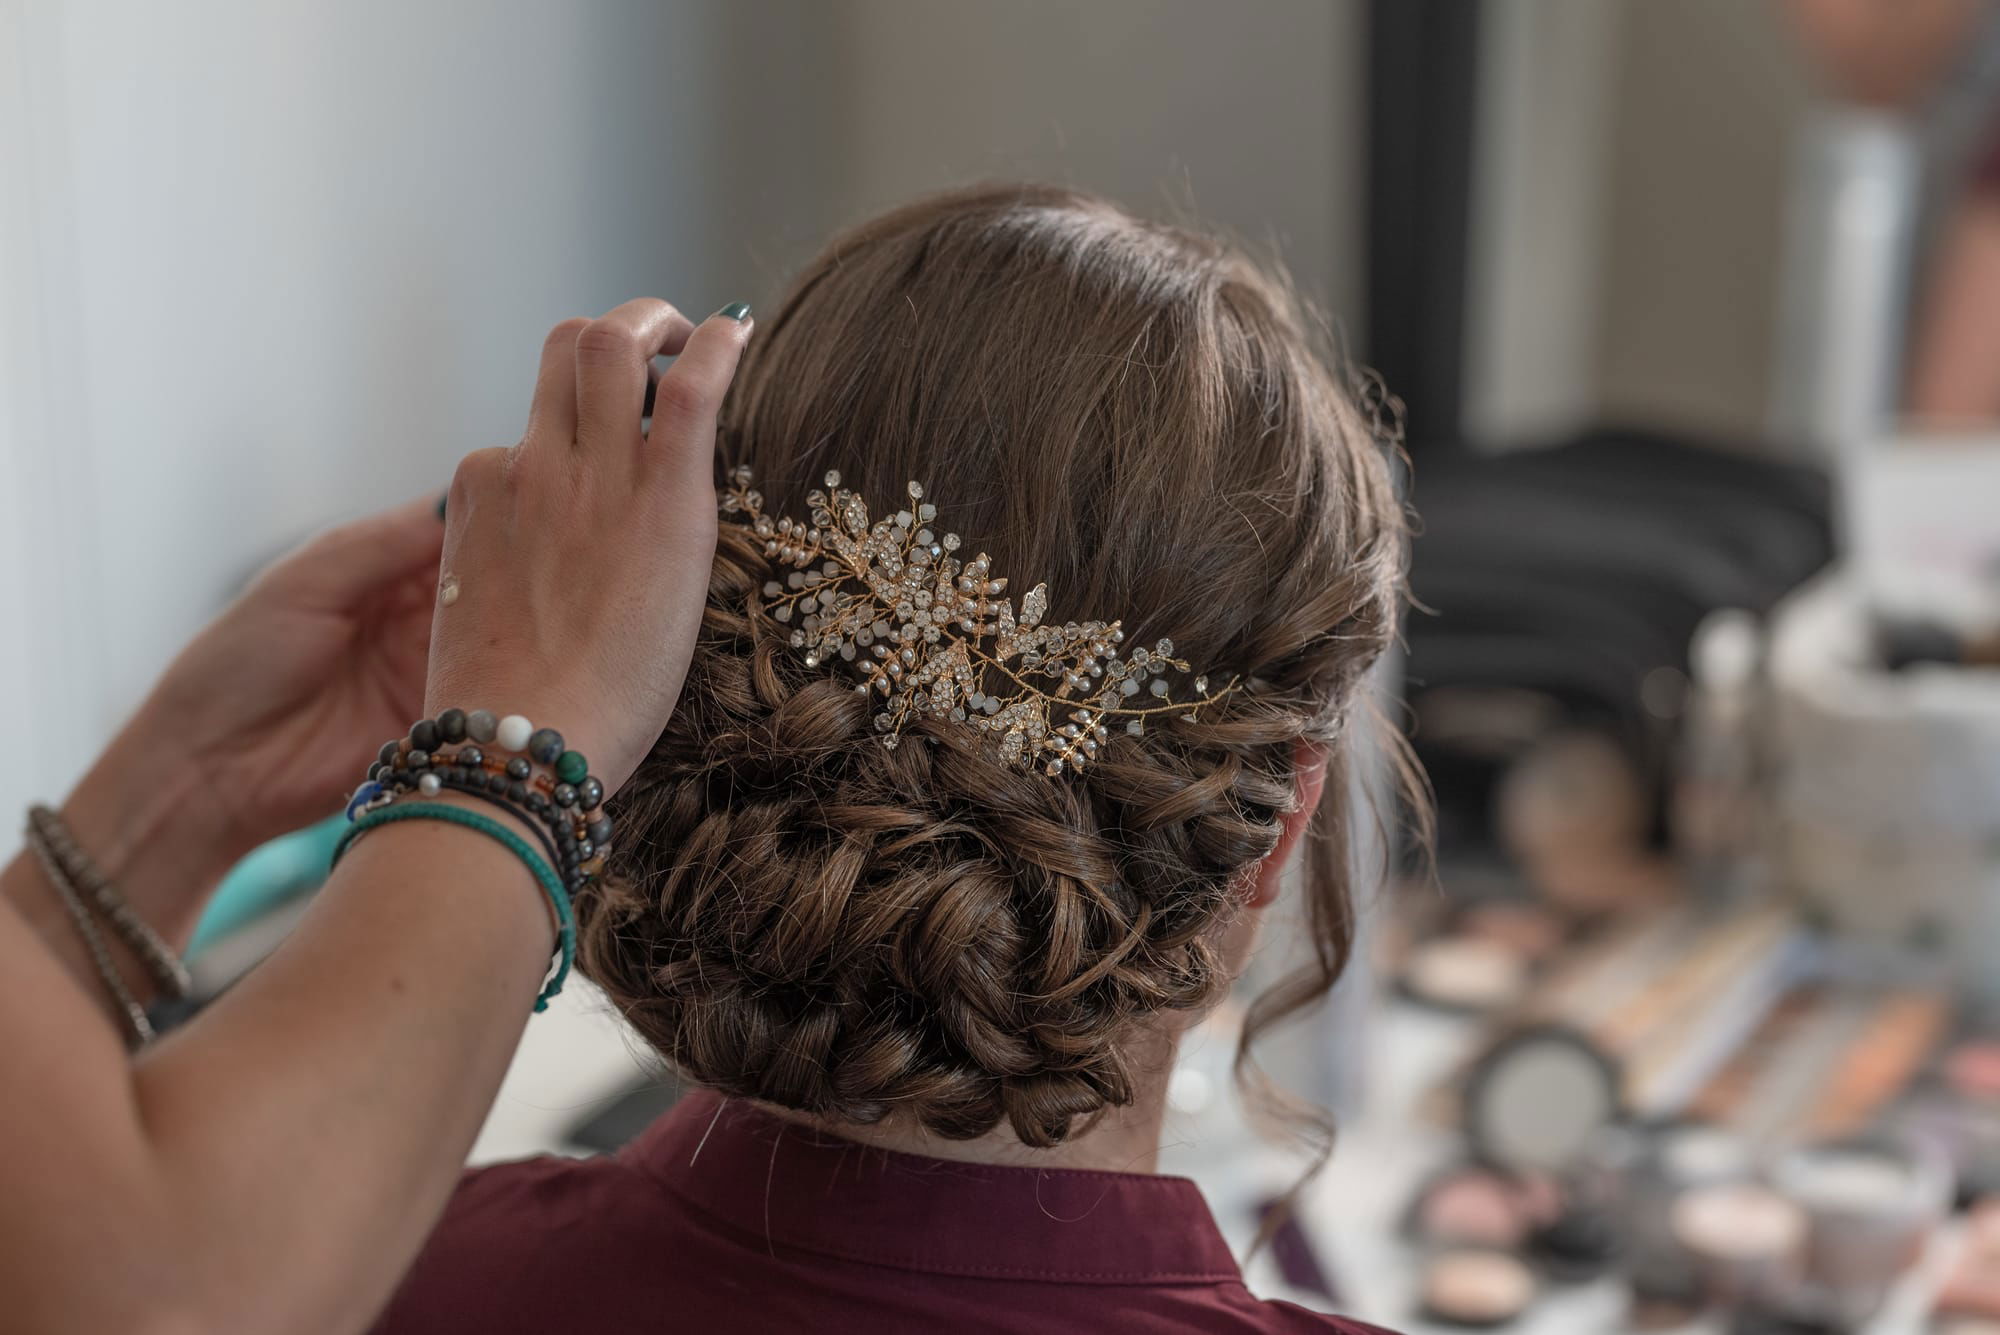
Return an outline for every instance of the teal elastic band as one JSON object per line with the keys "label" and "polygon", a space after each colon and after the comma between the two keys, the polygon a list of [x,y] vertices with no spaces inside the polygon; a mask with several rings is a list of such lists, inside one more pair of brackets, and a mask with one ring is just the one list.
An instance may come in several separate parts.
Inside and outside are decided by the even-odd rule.
{"label": "teal elastic band", "polygon": [[395,804],[360,815],[340,838],[333,855],[334,866],[357,839],[367,831],[378,826],[408,820],[430,820],[455,824],[484,833],[512,851],[531,871],[555,909],[559,926],[559,958],[553,973],[538,995],[533,1010],[538,1013],[545,1010],[549,999],[560,993],[573,961],[575,929],[570,899],[563,883],[538,850],[500,822],[481,813],[449,804],[420,802]]}

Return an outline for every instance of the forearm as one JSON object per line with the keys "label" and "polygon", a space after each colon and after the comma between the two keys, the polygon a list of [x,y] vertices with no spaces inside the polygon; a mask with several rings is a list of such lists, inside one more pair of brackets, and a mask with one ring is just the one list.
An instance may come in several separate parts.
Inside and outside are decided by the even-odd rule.
{"label": "forearm", "polygon": [[0,1040],[32,1076],[0,1115],[13,1163],[0,1198],[0,1291],[17,1294],[46,1330],[118,1328],[148,1312],[178,1313],[206,1330],[359,1330],[391,1290],[446,1199],[527,1017],[552,936],[536,885],[508,851],[463,829],[404,825],[376,832],[355,846],[292,939],[245,981],[131,1065],[109,1020],[47,958],[0,929],[0,957],[37,1005],[0,1015]]}
{"label": "forearm", "polygon": [[[204,778],[193,765],[177,766],[173,745],[156,740],[157,726],[143,713],[127,726],[61,805],[62,815],[81,845],[142,919],[176,949],[184,949],[216,884],[235,860],[248,850],[248,842],[230,828],[221,808],[203,788]],[[32,859],[24,855],[0,874],[0,894],[34,930],[44,946],[88,992],[102,991],[94,966],[78,932]],[[126,982],[143,1001],[152,997],[152,980],[113,934],[106,937]]]}

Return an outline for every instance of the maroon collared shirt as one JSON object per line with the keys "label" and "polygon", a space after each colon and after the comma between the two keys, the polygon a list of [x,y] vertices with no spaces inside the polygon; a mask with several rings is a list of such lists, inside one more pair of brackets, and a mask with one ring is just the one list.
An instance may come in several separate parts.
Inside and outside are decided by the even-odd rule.
{"label": "maroon collared shirt", "polygon": [[377,1335],[569,1335],[689,1332],[1136,1332],[1305,1332],[1384,1335],[1375,1328],[1251,1296],[1195,1184],[1181,1177],[966,1164],[877,1150],[799,1127],[744,1104],[705,1093],[688,1097],[617,1156],[587,1160],[539,1159],[471,1171],[377,1328]]}

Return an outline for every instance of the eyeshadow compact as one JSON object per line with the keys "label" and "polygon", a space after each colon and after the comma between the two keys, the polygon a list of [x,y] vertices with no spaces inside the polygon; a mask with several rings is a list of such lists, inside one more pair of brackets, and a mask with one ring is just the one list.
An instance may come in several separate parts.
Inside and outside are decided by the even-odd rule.
{"label": "eyeshadow compact", "polygon": [[1416,944],[1411,950],[1400,975],[1401,989],[1411,1000],[1443,1010],[1471,1013],[1499,1010],[1517,1002],[1526,992],[1531,977],[1522,952],[1497,939],[1466,934],[1442,936]]}
{"label": "eyeshadow compact", "polygon": [[1535,1299],[1539,1288],[1535,1275],[1525,1262],[1504,1251],[1467,1248],[1442,1251],[1430,1257],[1424,1266],[1419,1291],[1420,1308],[1426,1319],[1471,1328],[1493,1327],[1508,1324],[1518,1318]]}
{"label": "eyeshadow compact", "polygon": [[1448,1168],[1431,1177],[1417,1192],[1404,1218],[1404,1235],[1425,1245],[1513,1250],[1525,1247],[1531,1234],[1551,1216],[1547,1192],[1538,1192],[1507,1174],[1479,1163],[1465,1163]]}
{"label": "eyeshadow compact", "polygon": [[1696,1262],[1709,1295],[1722,1301],[1754,1303],[1793,1290],[1802,1260],[1809,1222],[1803,1209],[1762,1183],[1747,1180],[1716,1183],[1687,1190],[1674,1202],[1670,1218],[1674,1236]]}
{"label": "eyeshadow compact", "polygon": [[1560,1173],[1583,1162],[1595,1139],[1623,1118],[1622,1074],[1617,1063],[1587,1035],[1563,1024],[1547,1023],[1521,1027],[1488,1047],[1466,1074],[1461,1091],[1461,1124],[1468,1146],[1476,1160],[1517,1174]]}

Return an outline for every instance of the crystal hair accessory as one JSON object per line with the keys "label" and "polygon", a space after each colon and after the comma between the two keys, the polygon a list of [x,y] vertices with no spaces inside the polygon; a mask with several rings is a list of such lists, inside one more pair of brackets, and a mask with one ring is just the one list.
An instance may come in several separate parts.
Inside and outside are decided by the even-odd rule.
{"label": "crystal hair accessory", "polygon": [[918,717],[949,719],[996,734],[1003,759],[1056,776],[1085,769],[1109,736],[1107,720],[1122,719],[1129,734],[1142,734],[1147,716],[1174,713],[1192,722],[1200,707],[1236,690],[1236,679],[1211,692],[1206,674],[1193,676],[1194,701],[1175,701],[1166,673],[1190,673],[1168,639],[1124,652],[1121,622],[1046,623],[1050,595],[1044,582],[1021,596],[1018,613],[985,553],[961,562],[959,535],[936,530],[937,510],[916,481],[908,484],[909,505],[888,518],[872,521],[865,502],[829,471],[825,490],[809,493],[811,524],[767,515],[748,468],[737,468],[720,500],[723,514],[737,517],[763,541],[764,554],[789,573],[762,586],[774,618],[793,625],[790,641],[810,668],[839,661],[859,675],[855,690],[881,698],[873,721],[886,747],[895,748],[903,728]]}

